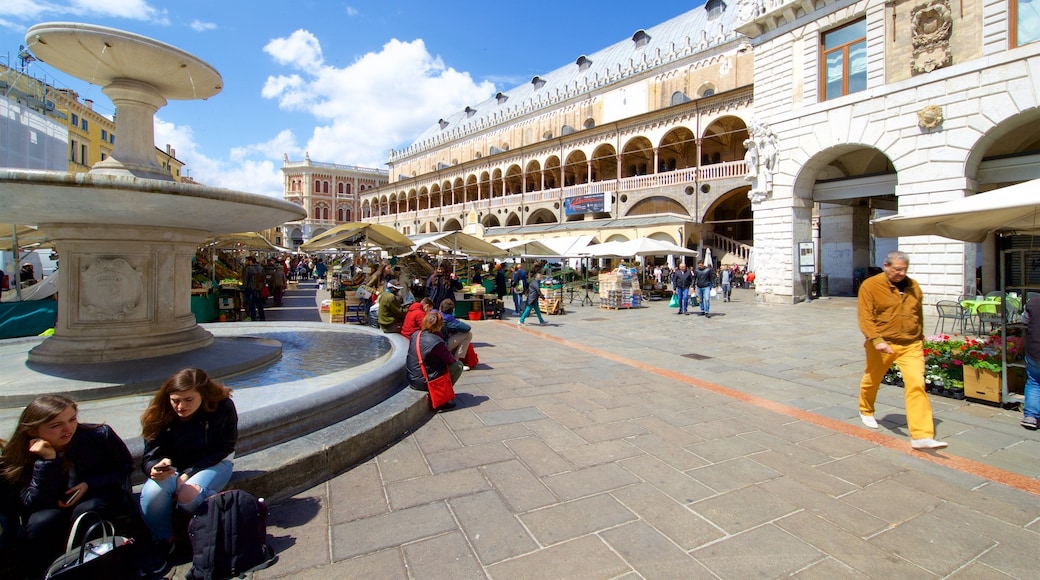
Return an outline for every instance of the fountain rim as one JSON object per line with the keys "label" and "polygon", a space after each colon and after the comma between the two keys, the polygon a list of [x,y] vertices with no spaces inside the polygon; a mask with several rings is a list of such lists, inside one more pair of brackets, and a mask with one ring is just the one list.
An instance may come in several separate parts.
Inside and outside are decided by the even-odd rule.
{"label": "fountain rim", "polygon": [[[179,48],[156,39],[120,29],[87,23],[56,21],[35,24],[26,31],[25,40],[26,44],[40,60],[63,72],[92,84],[104,86],[117,79],[130,78],[154,85],[165,98],[177,100],[205,100],[219,93],[223,88],[223,78],[214,67],[201,59]],[[125,41],[133,44],[136,50],[148,50],[158,55],[180,60],[180,68],[190,68],[191,77],[212,82],[193,84],[189,93],[169,84],[161,72],[148,67],[140,68],[133,62],[134,72],[118,71],[117,67],[111,66],[112,72],[121,74],[105,74],[99,78],[97,66],[92,70],[84,69],[78,60],[77,51],[81,55],[90,54],[81,38],[60,43],[67,46],[62,50],[50,46],[48,35],[52,41],[55,36],[77,37],[90,36],[97,37],[104,47],[108,41]],[[96,55],[92,55],[96,61],[100,59]],[[84,77],[89,71],[91,78]]]}

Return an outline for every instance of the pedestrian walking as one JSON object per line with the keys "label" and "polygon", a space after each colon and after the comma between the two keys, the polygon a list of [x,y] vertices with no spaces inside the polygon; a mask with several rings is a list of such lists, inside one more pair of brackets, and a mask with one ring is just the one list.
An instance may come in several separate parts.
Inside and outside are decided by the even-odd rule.
{"label": "pedestrian walking", "polygon": [[923,320],[922,293],[918,283],[907,276],[909,257],[902,251],[892,251],[885,258],[882,272],[865,280],[859,289],[858,300],[858,320],[860,328],[865,337],[866,368],[861,380],[859,403],[861,421],[869,428],[877,429],[878,425],[875,415],[875,402],[881,381],[893,363],[898,365],[903,377],[906,417],[913,449],[924,450],[946,448],[948,443],[935,440],[932,412],[924,384]]}

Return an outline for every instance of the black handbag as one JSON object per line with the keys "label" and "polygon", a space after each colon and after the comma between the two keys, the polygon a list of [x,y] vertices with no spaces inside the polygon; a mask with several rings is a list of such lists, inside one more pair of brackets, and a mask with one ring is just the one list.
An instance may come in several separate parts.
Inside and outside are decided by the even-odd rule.
{"label": "black handbag", "polygon": [[[56,559],[47,570],[46,579],[70,580],[108,578],[114,579],[133,578],[138,575],[133,539],[116,535],[113,524],[94,512],[86,512],[78,517],[73,525],[69,536],[65,554]],[[100,532],[100,537],[90,538]],[[89,524],[85,532],[80,531]]]}

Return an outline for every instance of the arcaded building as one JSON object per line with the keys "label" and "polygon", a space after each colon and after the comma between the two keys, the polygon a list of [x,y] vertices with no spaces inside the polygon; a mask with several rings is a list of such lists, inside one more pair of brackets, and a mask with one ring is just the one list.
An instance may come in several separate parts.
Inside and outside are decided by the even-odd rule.
{"label": "arcaded building", "polygon": [[389,154],[389,184],[361,193],[360,218],[392,226],[406,234],[462,230],[496,241],[587,235],[602,241],[652,237],[695,248],[703,243],[745,258],[753,238],[745,148],[753,105],[753,56],[750,43],[734,30],[736,11],[721,0],[714,0],[662,24],[634,31],[632,36],[610,46],[574,57],[574,61],[438,119],[407,148]]}

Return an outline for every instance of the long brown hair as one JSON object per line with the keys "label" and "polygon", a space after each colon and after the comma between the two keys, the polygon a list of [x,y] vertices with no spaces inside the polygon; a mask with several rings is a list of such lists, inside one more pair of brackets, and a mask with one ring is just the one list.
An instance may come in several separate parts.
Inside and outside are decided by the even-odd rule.
{"label": "long brown hair", "polygon": [[141,416],[142,436],[145,440],[152,440],[177,417],[169,400],[171,394],[196,390],[202,398],[201,410],[208,412],[214,412],[220,402],[231,397],[231,389],[211,379],[205,371],[195,368],[187,368],[176,372],[165,381]]}
{"label": "long brown hair", "polygon": [[37,436],[30,433],[71,407],[78,411],[78,405],[74,400],[63,395],[48,394],[39,396],[26,406],[20,416],[18,424],[9,441],[4,445],[2,454],[3,468],[0,472],[7,481],[15,485],[25,483],[31,475],[31,467],[37,457],[29,451],[30,441]]}

